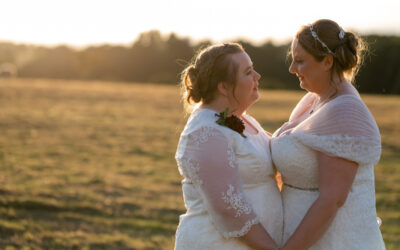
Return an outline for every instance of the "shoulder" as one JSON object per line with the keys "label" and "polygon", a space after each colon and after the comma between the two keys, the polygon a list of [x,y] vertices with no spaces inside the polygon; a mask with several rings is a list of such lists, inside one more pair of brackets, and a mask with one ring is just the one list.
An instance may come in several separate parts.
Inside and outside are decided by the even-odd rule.
{"label": "shoulder", "polygon": [[326,113],[338,114],[345,115],[353,115],[356,113],[360,114],[364,113],[364,115],[370,115],[369,109],[359,96],[348,94],[344,95],[342,95],[335,98],[326,104],[326,107],[322,109]]}
{"label": "shoulder", "polygon": [[264,129],[261,125],[255,118],[250,115],[246,113],[246,114],[243,115],[251,124],[255,126],[260,133],[261,134],[265,134],[268,138],[272,135],[270,134],[264,130]]}
{"label": "shoulder", "polygon": [[216,113],[214,111],[206,109],[197,109],[193,111],[189,117],[182,134],[189,134],[204,127],[210,127],[217,128],[216,120],[217,120],[216,116],[215,115]]}
{"label": "shoulder", "polygon": [[360,96],[352,94],[343,94],[345,95],[340,95],[335,98],[330,102],[332,103],[363,103],[363,102]]}
{"label": "shoulder", "polygon": [[349,83],[348,83],[339,88],[338,92],[338,96],[333,99],[326,104],[330,104],[326,106],[354,106],[359,108],[360,107],[366,107],[366,106],[357,90],[356,90],[354,86]]}
{"label": "shoulder", "polygon": [[259,122],[253,117],[250,115],[246,113],[246,114],[243,115],[245,118],[255,126],[258,128],[261,128],[261,126]]}
{"label": "shoulder", "polygon": [[235,138],[235,134],[240,135],[232,129],[220,125],[215,122],[219,119],[216,116],[217,113],[215,111],[208,109],[196,109],[190,116],[185,127],[180,137],[185,136],[200,134],[205,136],[220,135],[227,138]]}

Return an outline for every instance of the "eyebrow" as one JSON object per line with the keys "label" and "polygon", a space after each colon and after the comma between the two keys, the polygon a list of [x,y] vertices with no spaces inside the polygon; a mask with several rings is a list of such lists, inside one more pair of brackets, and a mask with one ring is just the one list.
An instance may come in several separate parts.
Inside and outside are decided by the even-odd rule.
{"label": "eyebrow", "polygon": [[246,67],[244,71],[248,71],[246,70],[253,68],[253,64],[250,66]]}
{"label": "eyebrow", "polygon": [[293,54],[292,53],[292,57],[293,59],[297,58],[301,58],[301,55],[295,54],[297,55]]}

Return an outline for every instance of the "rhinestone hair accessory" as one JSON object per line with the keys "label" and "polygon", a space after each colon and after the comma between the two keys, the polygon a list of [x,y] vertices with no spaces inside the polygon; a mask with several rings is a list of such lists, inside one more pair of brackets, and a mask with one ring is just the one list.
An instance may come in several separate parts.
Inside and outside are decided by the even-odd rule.
{"label": "rhinestone hair accessory", "polygon": [[342,29],[341,29],[338,36],[341,41],[343,39],[345,35],[345,31]]}
{"label": "rhinestone hair accessory", "polygon": [[334,54],[324,42],[319,38],[317,34],[313,29],[312,25],[310,25],[310,28],[311,34],[315,40],[316,40],[329,52],[327,53]]}

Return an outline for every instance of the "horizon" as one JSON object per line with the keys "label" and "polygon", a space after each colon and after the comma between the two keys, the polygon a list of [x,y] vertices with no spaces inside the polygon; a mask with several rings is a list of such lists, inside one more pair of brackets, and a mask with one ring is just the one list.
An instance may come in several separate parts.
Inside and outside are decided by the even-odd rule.
{"label": "horizon", "polygon": [[33,2],[26,0],[17,0],[3,4],[6,10],[0,17],[0,41],[51,47],[64,46],[79,48],[103,45],[120,45],[125,46],[133,43],[141,33],[153,30],[158,30],[164,38],[174,32],[179,38],[187,38],[192,42],[198,42],[208,40],[214,43],[241,39],[256,44],[260,44],[270,41],[276,44],[282,44],[288,42],[301,26],[322,18],[327,18],[336,21],[346,30],[352,30],[361,35],[387,35],[400,36],[400,1],[392,0],[383,0],[378,2],[366,3],[362,1],[351,1],[340,0],[328,9],[316,0],[305,0],[302,5],[288,1],[264,1],[250,0],[244,4],[237,1],[220,1],[204,0],[200,6],[197,1],[172,0],[168,2],[164,1],[150,0],[138,4],[132,1],[114,0],[100,0],[93,4],[89,2],[81,2],[77,0],[63,1],[40,0]]}
{"label": "horizon", "polygon": [[[2,39],[0,37],[0,43],[10,43],[16,45],[21,45],[42,47],[51,48],[61,47],[63,46],[78,50],[85,49],[90,47],[113,46],[117,46],[128,47],[135,43],[141,34],[153,31],[158,31],[163,39],[167,39],[169,36],[174,35],[180,39],[188,39],[191,45],[194,45],[199,43],[208,41],[212,43],[235,42],[247,42],[255,46],[259,46],[267,43],[271,43],[276,46],[287,44],[291,42],[292,38],[289,37],[278,40],[271,38],[266,38],[262,40],[253,40],[247,37],[236,37],[218,40],[206,37],[198,39],[188,36],[184,36],[175,32],[163,33],[158,30],[147,30],[140,33],[130,41],[125,43],[111,42],[104,41],[102,42],[91,43],[79,45],[75,44],[62,42],[60,43],[52,43],[48,44],[44,43],[38,43],[26,41],[18,41]],[[389,36],[400,37],[400,34],[372,33],[361,33],[354,30],[358,35],[365,36]]]}

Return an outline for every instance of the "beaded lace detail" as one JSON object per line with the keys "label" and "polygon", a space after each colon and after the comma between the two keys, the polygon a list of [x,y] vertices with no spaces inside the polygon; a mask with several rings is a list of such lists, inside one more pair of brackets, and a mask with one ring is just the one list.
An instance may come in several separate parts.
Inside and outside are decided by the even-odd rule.
{"label": "beaded lace detail", "polygon": [[251,226],[259,223],[259,220],[257,219],[253,219],[248,221],[247,221],[243,227],[239,230],[226,233],[223,234],[224,238],[240,237],[246,234],[247,234],[251,227]]}
{"label": "beaded lace detail", "polygon": [[235,212],[235,217],[239,217],[240,216],[244,213],[244,214],[248,214],[252,212],[252,209],[250,205],[245,201],[242,193],[235,192],[235,188],[231,185],[229,185],[229,189],[225,192],[227,193],[222,193],[222,198],[226,204],[230,205],[226,208],[229,209],[233,209],[237,212]]}
{"label": "beaded lace detail", "polygon": [[210,136],[215,136],[215,128],[209,127],[210,126],[206,126],[199,129],[198,133],[194,133],[191,135],[193,139],[193,141],[195,145],[199,145],[203,143],[207,142]]}
{"label": "beaded lace detail", "polygon": [[246,234],[252,225],[258,223],[259,219],[246,198],[243,189],[238,170],[238,165],[233,140],[237,137],[236,132],[221,126],[215,123],[215,116],[213,115],[208,124],[200,125],[206,119],[198,120],[195,117],[190,120],[194,125],[182,134],[176,156],[180,172],[184,176],[186,185],[195,184],[191,187],[184,187],[190,190],[194,188],[200,197],[213,223],[222,236],[227,238],[232,237],[238,237]]}
{"label": "beaded lace detail", "polygon": [[182,158],[178,163],[179,169],[182,175],[187,179],[193,183],[198,185],[202,185],[204,183],[203,182],[199,176],[199,172],[200,168],[198,163],[190,159]]}
{"label": "beaded lace detail", "polygon": [[236,164],[235,166],[235,157],[233,148],[229,145],[227,152],[228,156],[228,160],[227,158],[230,167],[235,168]]}

